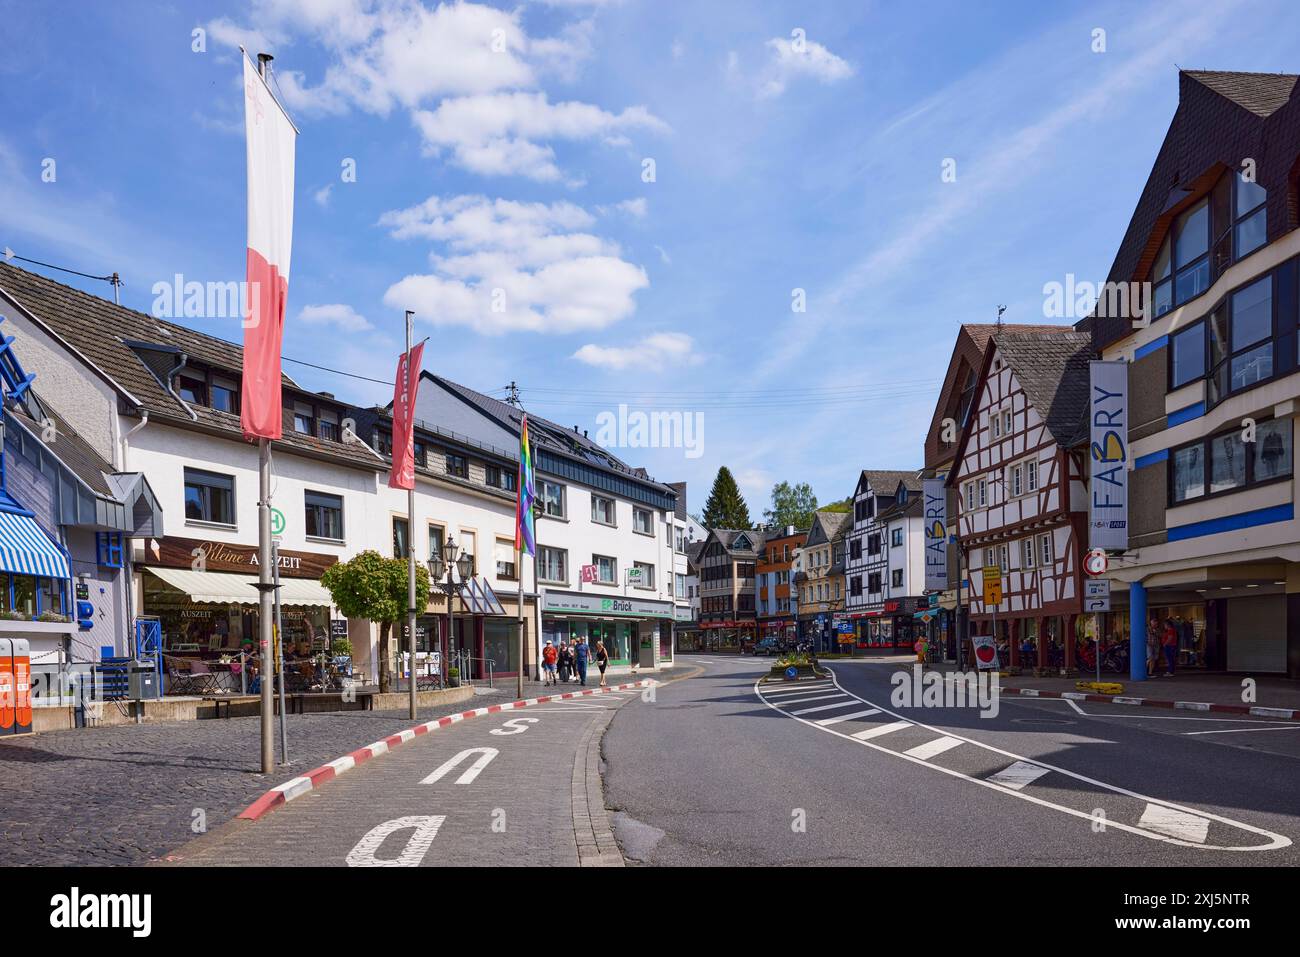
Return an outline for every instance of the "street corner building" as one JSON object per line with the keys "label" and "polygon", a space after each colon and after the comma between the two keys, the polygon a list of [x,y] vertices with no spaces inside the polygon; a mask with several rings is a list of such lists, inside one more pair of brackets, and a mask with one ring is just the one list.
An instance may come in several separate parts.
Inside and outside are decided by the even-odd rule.
{"label": "street corner building", "polygon": [[1300,100],[1296,75],[1184,71],[1179,74],[1179,104],[1120,243],[1108,279],[1115,284],[1149,284],[1146,314],[1136,318],[1100,304],[1078,328],[1090,334],[1098,358],[1127,362],[1128,547],[1111,567],[1112,609],[1100,624],[1106,636],[1131,639],[1135,651],[1152,635],[1174,629],[1177,666],[1300,677],[1300,523],[1296,516],[1295,422],[1300,394],[1300,291]]}

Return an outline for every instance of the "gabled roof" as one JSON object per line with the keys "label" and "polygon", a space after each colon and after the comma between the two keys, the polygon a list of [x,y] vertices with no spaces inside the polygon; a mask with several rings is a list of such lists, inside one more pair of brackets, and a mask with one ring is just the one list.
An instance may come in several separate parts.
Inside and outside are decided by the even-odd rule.
{"label": "gabled roof", "polygon": [[[762,533],[755,530],[713,529],[710,534],[715,538],[732,557],[756,557],[763,545]],[[742,535],[750,544],[751,548],[744,548],[744,542],[737,544]]]}
{"label": "gabled roof", "polygon": [[[1294,166],[1300,147],[1300,99],[1296,75],[1209,71],[1179,71],[1179,102],[1133,211],[1107,277],[1109,283],[1143,282],[1174,219],[1206,193],[1224,171],[1240,169],[1244,157],[1255,161],[1256,181],[1267,190],[1267,240],[1273,242],[1293,227],[1296,211],[1289,207]],[[1097,316],[1094,312],[1075,326],[1092,334],[1097,350],[1132,334],[1131,316]]]}
{"label": "gabled roof", "polygon": [[819,510],[815,513],[812,525],[805,545],[813,545],[832,542],[843,533],[851,523],[851,514],[847,512],[836,512]]}
{"label": "gabled roof", "polygon": [[904,483],[910,489],[921,490],[921,482],[915,470],[862,470],[855,491],[855,496],[868,487],[878,496],[889,496],[893,495],[899,484]]}
{"label": "gabled roof", "polygon": [[922,496],[909,496],[906,502],[896,503],[883,510],[877,517],[878,522],[885,523],[891,520],[906,516],[920,515],[923,509],[924,500]]}

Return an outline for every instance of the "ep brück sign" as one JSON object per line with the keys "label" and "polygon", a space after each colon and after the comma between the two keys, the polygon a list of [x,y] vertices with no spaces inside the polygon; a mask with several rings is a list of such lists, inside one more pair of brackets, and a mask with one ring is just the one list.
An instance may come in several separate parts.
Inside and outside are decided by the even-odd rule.
{"label": "ep br\u00fcck sign", "polygon": [[1090,478],[1089,545],[1093,548],[1126,550],[1128,546],[1127,504],[1128,500],[1128,363],[1121,361],[1095,361],[1090,362],[1089,420],[1090,426],[1089,462]]}
{"label": "ep br\u00fcck sign", "polygon": [[923,513],[925,554],[925,589],[929,591],[941,591],[947,589],[947,533],[945,480],[941,478],[927,478],[923,482],[924,509]]}

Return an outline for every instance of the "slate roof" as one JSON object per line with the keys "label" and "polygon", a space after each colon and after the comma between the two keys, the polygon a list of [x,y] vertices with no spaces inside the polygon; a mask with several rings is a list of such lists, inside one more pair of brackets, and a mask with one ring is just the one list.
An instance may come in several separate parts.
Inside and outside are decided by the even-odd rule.
{"label": "slate roof", "polygon": [[906,502],[893,504],[880,512],[876,520],[881,523],[905,516],[919,515],[922,511],[924,501],[921,495],[909,495]]}
{"label": "slate roof", "polygon": [[1290,99],[1300,76],[1292,74],[1278,74],[1187,70],[1183,74],[1261,117],[1267,117],[1286,104]]}
{"label": "slate roof", "polygon": [[[60,339],[100,371],[103,377],[117,388],[127,405],[148,410],[152,421],[200,429],[244,442],[238,416],[201,406],[185,404],[165,388],[156,370],[164,366],[163,374],[175,365],[157,361],[168,355],[185,355],[208,366],[238,374],[242,367],[242,346],[116,304],[8,263],[0,262],[0,288]],[[302,388],[286,375],[282,377],[287,392],[284,407],[284,436],[275,445],[322,457],[332,458],[372,470],[386,467],[356,443],[333,442],[294,432],[292,396],[315,399],[318,395]],[[58,401],[47,396],[45,406]]]}
{"label": "slate roof", "polygon": [[860,477],[859,486],[864,480],[876,495],[892,496],[900,483],[904,483],[909,490],[921,491],[922,486],[921,479],[918,479],[916,470],[863,470]]}
{"label": "slate roof", "polygon": [[[755,557],[762,549],[764,540],[761,532],[749,529],[742,530],[732,529],[714,529],[713,533],[729,554],[735,557]],[[734,544],[737,537],[742,534],[746,535],[753,546],[752,549],[737,548]]]}
{"label": "slate roof", "polygon": [[1089,381],[1089,361],[1093,356],[1091,336],[1083,332],[1046,334],[1005,331],[996,337],[997,353],[1008,363],[1030,402],[1044,420],[1048,430],[1057,443],[1066,448],[1076,445],[1087,437],[1087,412]]}
{"label": "slate roof", "polygon": [[[111,463],[102,458],[87,441],[33,390],[27,394],[35,400],[31,405],[42,418],[48,418],[55,428],[55,437],[53,443],[45,443],[51,452],[95,493],[110,498],[118,498],[117,490],[110,484],[108,477],[114,470]],[[36,437],[42,437],[45,430],[42,422],[37,420],[24,405],[13,404],[7,411]]]}

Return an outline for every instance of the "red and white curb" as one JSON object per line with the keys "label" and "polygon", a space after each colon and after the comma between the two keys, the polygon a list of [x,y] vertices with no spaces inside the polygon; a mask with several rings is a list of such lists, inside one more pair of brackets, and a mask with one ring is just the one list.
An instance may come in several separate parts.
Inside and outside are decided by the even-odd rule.
{"label": "red and white curb", "polygon": [[650,686],[657,683],[656,679],[648,678],[635,682],[520,700],[466,711],[429,721],[394,734],[283,783],[264,793],[238,815],[238,819],[256,820],[273,810],[363,763],[415,738],[447,726],[480,716],[525,708],[534,705]]}
{"label": "red and white curb", "polygon": [[1055,698],[1126,705],[1238,714],[1288,720],[1300,720],[1300,710],[1257,706],[1142,698],[1130,696],[1075,692],[1061,692],[1009,687],[1001,687],[1000,692],[1028,697]]}

